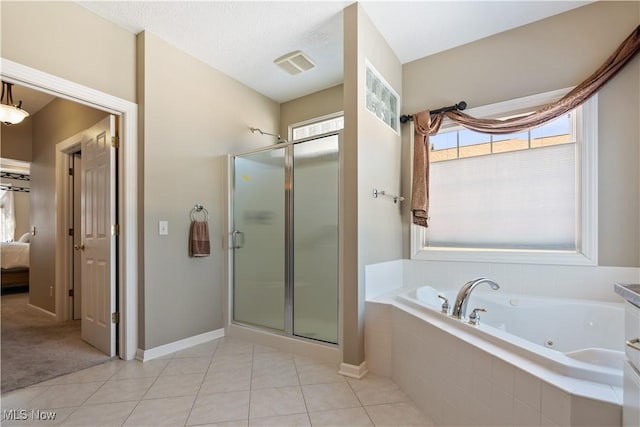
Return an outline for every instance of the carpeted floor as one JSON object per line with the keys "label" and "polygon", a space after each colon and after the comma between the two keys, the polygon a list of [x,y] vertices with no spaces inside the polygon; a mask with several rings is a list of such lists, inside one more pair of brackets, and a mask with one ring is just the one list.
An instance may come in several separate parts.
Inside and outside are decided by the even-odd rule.
{"label": "carpeted floor", "polygon": [[64,322],[56,322],[52,317],[27,308],[28,293],[1,295],[1,393],[30,385],[105,362],[111,358],[83,341],[80,336],[80,320]]}

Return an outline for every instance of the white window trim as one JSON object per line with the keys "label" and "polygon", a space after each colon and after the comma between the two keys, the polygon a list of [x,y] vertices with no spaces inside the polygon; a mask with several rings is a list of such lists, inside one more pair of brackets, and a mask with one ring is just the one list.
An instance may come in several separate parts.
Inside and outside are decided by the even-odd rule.
{"label": "white window trim", "polygon": [[[598,103],[596,94],[583,104],[581,114],[577,114],[576,129],[576,136],[582,148],[578,151],[576,177],[580,187],[577,197],[577,207],[580,213],[576,225],[577,245],[578,249],[574,251],[538,250],[464,248],[430,247],[424,245],[426,238],[426,228],[411,224],[411,259],[439,261],[486,262],[535,264],[578,265],[590,266],[597,265],[598,258]],[[558,99],[572,88],[560,90],[494,104],[469,110],[469,114],[480,117],[492,117],[508,111],[525,110],[552,102]]]}
{"label": "white window trim", "polygon": [[296,128],[314,124],[325,121],[345,116],[344,115],[344,111],[337,111],[339,112],[332,113],[295,123],[288,125],[288,141],[293,141],[293,130]]}

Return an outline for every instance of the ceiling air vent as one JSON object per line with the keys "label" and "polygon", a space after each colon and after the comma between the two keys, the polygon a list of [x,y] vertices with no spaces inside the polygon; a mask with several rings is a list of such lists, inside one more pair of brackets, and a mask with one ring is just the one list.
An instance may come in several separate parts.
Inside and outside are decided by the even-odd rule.
{"label": "ceiling air vent", "polygon": [[294,75],[306,71],[310,70],[316,66],[314,62],[307,56],[303,52],[299,51],[294,51],[278,58],[273,62],[290,74]]}

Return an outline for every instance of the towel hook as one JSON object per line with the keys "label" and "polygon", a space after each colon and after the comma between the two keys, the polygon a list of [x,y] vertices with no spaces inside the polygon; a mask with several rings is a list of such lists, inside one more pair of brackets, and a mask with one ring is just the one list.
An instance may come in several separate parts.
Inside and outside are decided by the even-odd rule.
{"label": "towel hook", "polygon": [[191,221],[196,221],[196,213],[204,213],[204,220],[207,221],[209,216],[207,209],[202,205],[198,203],[196,203],[192,209],[191,208],[190,215]]}

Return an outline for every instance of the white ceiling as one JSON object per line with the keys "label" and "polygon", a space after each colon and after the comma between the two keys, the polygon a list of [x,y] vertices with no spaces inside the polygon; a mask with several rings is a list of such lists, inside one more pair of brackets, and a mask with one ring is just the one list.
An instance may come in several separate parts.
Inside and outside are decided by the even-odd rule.
{"label": "white ceiling", "polygon": [[396,54],[402,64],[508,30],[540,20],[587,4],[593,1],[554,1],[548,0],[518,1],[466,1],[371,1],[363,3],[365,10]]}
{"label": "white ceiling", "polygon": [[[283,102],[341,83],[343,72],[343,32],[342,11],[351,1],[150,1],[78,1],[80,5],[134,33],[147,30],[171,44],[278,102]],[[451,1],[367,1],[361,2],[368,15],[399,58],[400,62],[404,63],[566,11],[587,4],[591,1]],[[318,66],[310,71],[292,76],[277,67],[272,61],[278,57],[295,50],[303,50]]]}

